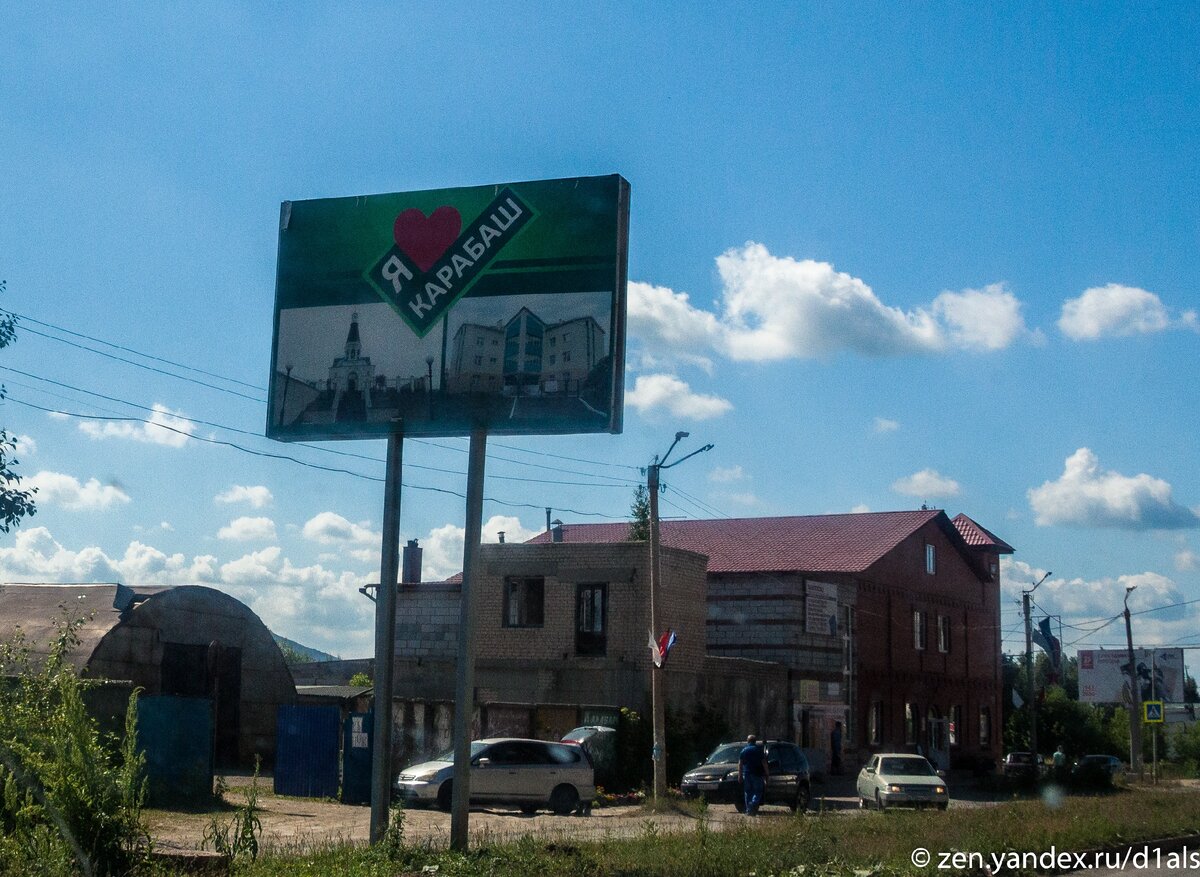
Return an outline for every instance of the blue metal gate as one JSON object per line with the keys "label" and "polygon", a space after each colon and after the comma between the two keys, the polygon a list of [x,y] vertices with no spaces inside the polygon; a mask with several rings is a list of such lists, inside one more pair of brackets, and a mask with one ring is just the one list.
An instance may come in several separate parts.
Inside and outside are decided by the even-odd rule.
{"label": "blue metal gate", "polygon": [[213,743],[212,702],[206,698],[190,698],[166,695],[152,695],[138,698],[137,745],[144,755],[147,784],[147,803],[151,806],[161,806],[179,803],[201,803],[211,799],[213,788]]}
{"label": "blue metal gate", "polygon": [[335,706],[280,706],[278,712],[274,790],[276,794],[302,797],[337,798],[339,778],[340,709]]}
{"label": "blue metal gate", "polygon": [[342,804],[368,804],[371,799],[371,767],[373,747],[373,712],[351,713],[344,723],[342,763]]}

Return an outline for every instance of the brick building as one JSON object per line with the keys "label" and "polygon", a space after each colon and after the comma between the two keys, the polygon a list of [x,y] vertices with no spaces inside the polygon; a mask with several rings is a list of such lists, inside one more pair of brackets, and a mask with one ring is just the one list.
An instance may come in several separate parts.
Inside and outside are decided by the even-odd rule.
{"label": "brick building", "polygon": [[[963,514],[951,521],[942,510],[911,511],[817,516],[662,522],[663,544],[707,556],[706,621],[707,655],[775,661],[789,670],[790,733],[810,751],[827,752],[835,722],[843,722],[843,748],[851,760],[874,751],[917,748],[949,756],[957,765],[997,757],[1000,750],[1001,683],[1000,668],[999,556],[1014,549]],[[626,524],[563,525],[562,538],[566,544],[600,543],[612,546],[628,537]],[[663,614],[664,627],[674,623],[669,614]],[[533,542],[549,541],[544,533]]]}

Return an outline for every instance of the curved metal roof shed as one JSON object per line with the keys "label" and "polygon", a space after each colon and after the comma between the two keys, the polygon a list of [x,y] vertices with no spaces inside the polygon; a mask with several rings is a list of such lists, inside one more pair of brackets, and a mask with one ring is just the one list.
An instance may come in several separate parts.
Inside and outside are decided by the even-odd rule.
{"label": "curved metal roof shed", "polygon": [[116,584],[0,584],[0,636],[10,636],[19,628],[34,659],[45,657],[60,625],[69,617],[86,619],[78,632],[80,643],[69,656],[78,671],[96,679],[129,680],[147,694],[210,698],[214,703],[215,751],[217,763],[223,766],[252,766],[257,754],[269,765],[274,760],[277,706],[295,703],[295,684],[282,654],[266,626],[248,606],[223,592],[203,586],[132,587]]}

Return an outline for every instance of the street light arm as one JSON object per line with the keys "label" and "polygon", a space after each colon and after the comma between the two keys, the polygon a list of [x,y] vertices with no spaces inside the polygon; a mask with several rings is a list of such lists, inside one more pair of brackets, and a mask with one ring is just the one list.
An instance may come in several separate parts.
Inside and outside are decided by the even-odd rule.
{"label": "street light arm", "polygon": [[668,465],[659,464],[658,468],[661,469],[670,468],[683,462],[696,455],[713,449],[714,445],[710,443],[696,450],[682,458]]}

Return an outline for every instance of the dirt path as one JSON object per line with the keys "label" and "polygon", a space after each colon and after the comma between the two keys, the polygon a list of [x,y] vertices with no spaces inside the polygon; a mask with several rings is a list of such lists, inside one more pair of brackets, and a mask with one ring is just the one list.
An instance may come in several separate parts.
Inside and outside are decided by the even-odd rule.
{"label": "dirt path", "polygon": [[[590,816],[556,816],[545,811],[531,816],[516,811],[473,807],[469,818],[472,841],[478,843],[519,838],[529,834],[545,837],[602,840],[607,837],[635,835],[650,831],[694,831],[698,819],[689,813],[673,812],[653,814],[636,805],[595,809]],[[370,809],[365,806],[350,806],[322,800],[280,797],[259,793],[262,846],[281,851],[299,851],[341,842],[366,843],[369,837]],[[155,842],[166,847],[202,848],[205,831],[214,819],[226,825],[234,818],[234,808],[245,800],[237,790],[226,793],[227,808],[204,812],[147,811],[147,823]],[[446,812],[413,808],[404,811],[404,837],[409,842],[444,846],[449,844],[450,816]],[[709,813],[709,825],[716,829],[745,820],[730,806],[712,806]],[[786,818],[792,816],[786,808],[764,808],[763,818]]]}

